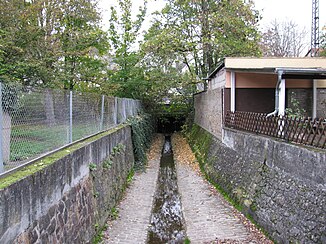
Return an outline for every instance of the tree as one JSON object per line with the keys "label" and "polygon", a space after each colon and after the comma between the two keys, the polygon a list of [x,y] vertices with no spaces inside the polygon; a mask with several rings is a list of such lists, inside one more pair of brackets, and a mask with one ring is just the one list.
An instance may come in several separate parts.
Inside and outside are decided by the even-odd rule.
{"label": "tree", "polygon": [[195,0],[168,0],[165,8],[160,12],[156,14],[154,23],[147,33],[144,45],[144,48],[150,56],[163,55],[185,64],[192,75],[201,78],[207,76],[225,56],[254,56],[259,55],[260,51],[258,46],[259,34],[257,28],[257,23],[259,19],[258,12],[254,10],[252,0],[245,4],[240,0],[233,0],[229,1],[225,0],[218,1],[214,0],[203,0],[199,1]]}
{"label": "tree", "polygon": [[280,22],[276,21],[278,20],[273,20],[268,28],[262,34],[261,46],[264,56],[287,57],[299,57],[302,53],[304,49],[308,46],[306,39],[308,32],[303,28],[302,30],[294,21]]}
{"label": "tree", "polygon": [[26,85],[52,87],[64,87],[68,89],[72,89],[83,82],[96,82],[103,79],[103,71],[106,67],[100,58],[107,50],[108,46],[107,35],[100,27],[100,15],[96,5],[98,1],[92,0],[83,0],[79,1],[75,0],[27,0],[19,0],[7,1],[3,0],[0,10],[1,15],[0,20],[1,29],[0,36],[0,76],[3,72],[2,79],[9,81],[17,81]]}
{"label": "tree", "polygon": [[[149,92],[154,95],[150,98],[161,107],[153,108],[159,111],[167,110],[173,114],[187,115],[192,110],[192,96],[196,89],[195,84],[199,82],[215,69],[218,63],[226,56],[255,56],[260,54],[258,42],[259,36],[256,24],[259,18],[258,12],[254,11],[252,2],[245,4],[239,0],[223,1],[203,0],[199,1],[195,0],[168,0],[165,8],[161,11],[154,14],[154,20],[151,26],[145,35],[141,48],[143,55],[142,63],[145,71],[146,76],[150,81]],[[164,101],[169,101],[170,106],[165,106]]]}
{"label": "tree", "polygon": [[322,28],[321,39],[320,47],[321,49],[320,56],[325,57],[326,57],[326,25]]}
{"label": "tree", "polygon": [[110,29],[109,27],[110,40],[113,50],[111,54],[113,58],[112,62],[117,66],[117,69],[112,71],[108,80],[115,85],[115,90],[114,95],[135,98],[143,98],[144,94],[146,94],[147,82],[144,77],[144,73],[142,67],[140,66],[141,54],[137,52],[135,47],[138,35],[146,13],[146,1],[144,1],[144,6],[140,7],[135,21],[133,20],[131,11],[132,5],[131,0],[118,0],[119,10],[114,7],[111,8]]}
{"label": "tree", "polygon": [[21,35],[22,24],[21,23],[21,17],[26,5],[29,5],[24,1],[18,0],[8,1],[2,0],[0,6],[0,82],[15,82],[23,80],[24,66],[23,61],[24,59],[23,54],[23,50],[21,47],[22,40]]}
{"label": "tree", "polygon": [[61,4],[62,14],[60,22],[60,27],[57,35],[60,40],[61,44],[62,57],[59,64],[59,70],[61,71],[61,75],[60,79],[64,81],[64,88],[73,90],[77,84],[77,86],[81,85],[85,82],[92,83],[100,83],[104,77],[102,75],[105,70],[106,65],[100,57],[106,54],[109,48],[107,36],[105,32],[100,29],[100,15],[97,9],[97,1],[89,0],[74,0],[66,1],[62,0]]}

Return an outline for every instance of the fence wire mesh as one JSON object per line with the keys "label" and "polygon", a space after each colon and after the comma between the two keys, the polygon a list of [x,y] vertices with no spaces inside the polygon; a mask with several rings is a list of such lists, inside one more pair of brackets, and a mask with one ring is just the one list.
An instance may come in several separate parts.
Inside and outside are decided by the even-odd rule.
{"label": "fence wire mesh", "polygon": [[128,117],[137,115],[141,108],[141,105],[139,101],[131,99],[111,97],[89,93],[72,92],[64,90],[46,89],[5,84],[0,84],[1,93],[0,122],[0,173],[16,167],[41,155],[68,144],[96,133],[113,127],[126,121]]}

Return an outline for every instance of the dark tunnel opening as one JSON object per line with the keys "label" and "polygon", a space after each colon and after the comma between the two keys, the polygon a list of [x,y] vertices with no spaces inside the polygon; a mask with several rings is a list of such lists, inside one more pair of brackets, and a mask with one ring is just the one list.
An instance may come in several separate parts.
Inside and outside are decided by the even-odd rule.
{"label": "dark tunnel opening", "polygon": [[182,129],[182,127],[185,123],[185,117],[178,117],[170,115],[165,115],[157,118],[157,133],[170,134],[174,132],[181,131]]}

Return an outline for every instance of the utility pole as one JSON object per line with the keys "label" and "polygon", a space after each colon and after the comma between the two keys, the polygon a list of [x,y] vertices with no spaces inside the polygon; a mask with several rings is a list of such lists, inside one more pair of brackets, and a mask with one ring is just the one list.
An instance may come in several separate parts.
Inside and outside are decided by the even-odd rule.
{"label": "utility pole", "polygon": [[320,42],[319,25],[319,0],[312,0],[312,20],[311,39],[311,53],[310,51],[311,57],[314,57],[318,56],[318,51]]}

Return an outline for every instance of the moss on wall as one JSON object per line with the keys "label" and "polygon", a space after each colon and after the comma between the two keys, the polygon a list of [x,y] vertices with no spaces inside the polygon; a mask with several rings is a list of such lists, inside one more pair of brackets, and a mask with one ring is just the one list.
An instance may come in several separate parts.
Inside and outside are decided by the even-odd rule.
{"label": "moss on wall", "polygon": [[190,144],[200,164],[202,171],[210,182],[239,210],[255,223],[263,228],[273,240],[282,243],[302,243],[322,243],[326,238],[325,218],[319,218],[325,210],[326,203],[325,190],[321,187],[324,182],[325,154],[314,150],[307,150],[307,148],[296,146],[268,138],[229,129],[224,130],[224,139],[227,145],[198,125],[194,125],[187,135]]}
{"label": "moss on wall", "polygon": [[211,145],[212,139],[212,135],[206,131],[196,124],[193,124],[193,125],[189,133],[186,134],[190,145],[196,156],[196,157],[200,164],[205,164],[208,160],[208,153]]}
{"label": "moss on wall", "polygon": [[116,127],[105,132],[99,134],[68,147],[61,150],[34,162],[34,163],[23,168],[6,176],[2,179],[0,181],[0,189],[3,189],[16,182],[43,169],[49,165],[79,149],[88,144],[97,140],[118,130],[126,126],[128,126],[124,124]]}
{"label": "moss on wall", "polygon": [[[237,209],[246,215],[247,218],[249,219],[260,229],[268,236],[268,234],[255,220],[255,212],[257,207],[255,201],[252,196],[257,194],[255,193],[253,194],[247,189],[236,182],[231,180],[229,175],[225,175],[225,172],[218,169],[216,162],[220,161],[217,157],[223,149],[216,146],[219,144],[213,141],[215,140],[211,134],[201,127],[196,124],[194,124],[189,132],[186,133],[186,136],[192,149],[195,154],[200,166],[201,171],[205,176],[206,179],[222,194],[225,199],[229,202]],[[222,155],[226,153],[223,151]],[[218,154],[217,151],[221,151]]]}

